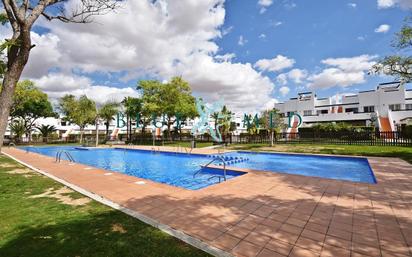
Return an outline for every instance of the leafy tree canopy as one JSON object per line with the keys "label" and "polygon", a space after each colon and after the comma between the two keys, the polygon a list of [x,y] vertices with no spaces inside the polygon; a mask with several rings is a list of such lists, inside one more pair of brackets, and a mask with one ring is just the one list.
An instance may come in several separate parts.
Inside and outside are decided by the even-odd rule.
{"label": "leafy tree canopy", "polygon": [[125,97],[122,102],[123,105],[125,109],[125,114],[129,116],[130,117],[135,117],[136,115],[141,113],[143,102],[142,104],[142,99],[138,98],[130,97]]}
{"label": "leafy tree canopy", "polygon": [[65,117],[64,119],[79,126],[82,131],[86,125],[90,124],[94,124],[97,115],[95,102],[90,99],[85,95],[82,96],[77,99],[72,95],[66,95],[59,100],[59,106],[62,113]]}
{"label": "leafy tree canopy", "polygon": [[148,80],[140,81],[137,87],[142,93],[143,108],[149,113],[157,116],[164,115],[167,122],[168,130],[170,133],[170,126],[174,123],[177,116],[178,116],[182,119],[187,118],[193,118],[197,116],[197,113],[195,103],[195,99],[192,95],[191,89],[189,83],[184,80],[180,77],[173,77],[170,82],[164,83],[154,80]]}
{"label": "leafy tree canopy", "polygon": [[21,81],[17,85],[16,91],[13,97],[13,103],[10,115],[12,118],[19,117],[25,120],[34,120],[43,117],[52,117],[57,115],[54,112],[51,104],[48,99],[48,96],[36,87],[33,82],[28,80]]}
{"label": "leafy tree canopy", "polygon": [[396,35],[395,39],[392,44],[397,53],[393,55],[385,57],[372,67],[372,73],[379,73],[389,75],[395,77],[395,78],[404,82],[412,82],[412,56],[410,55],[412,48],[412,17],[408,17],[400,31]]}

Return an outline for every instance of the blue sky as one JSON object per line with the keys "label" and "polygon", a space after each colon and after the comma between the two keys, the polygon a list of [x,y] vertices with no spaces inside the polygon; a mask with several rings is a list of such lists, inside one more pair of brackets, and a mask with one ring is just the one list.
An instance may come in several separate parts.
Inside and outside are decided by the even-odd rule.
{"label": "blue sky", "polygon": [[[292,58],[296,61],[294,67],[312,72],[316,72],[322,69],[321,59],[358,56],[364,54],[382,56],[393,54],[395,50],[389,46],[394,38],[394,34],[402,25],[404,19],[410,11],[399,8],[392,8],[382,9],[378,8],[376,1],[326,1],[322,0],[302,1],[276,1],[261,14],[260,11],[261,7],[254,1],[242,1],[228,0],[225,5],[227,13],[224,28],[231,28],[231,32],[217,41],[222,53],[236,53],[236,61],[253,63],[262,58],[274,57],[279,54]],[[358,85],[344,88],[338,86],[327,89],[315,89],[319,96],[328,96],[341,92],[354,92],[361,90],[374,88],[378,82],[385,82],[391,78],[368,76],[366,82]],[[280,96],[275,92],[280,100],[296,95],[300,90],[290,81],[290,93],[285,96]],[[378,33],[374,30],[383,24],[387,24],[391,28],[385,33]],[[242,46],[237,43],[241,35],[247,42]],[[277,73],[269,72],[268,76],[273,80]],[[258,37],[263,34],[264,38]]]}
{"label": "blue sky", "polygon": [[[25,78],[31,79],[52,98],[56,99],[66,94],[80,95],[85,94],[100,103],[110,100],[120,100],[126,96],[139,96],[135,89],[138,81],[144,79],[155,79],[166,81],[175,76],[182,76],[192,87],[194,95],[211,102],[223,99],[232,110],[258,110],[271,107],[275,101],[283,101],[303,91],[315,91],[319,97],[331,96],[337,93],[349,93],[375,88],[378,83],[390,81],[390,77],[366,75],[369,69],[379,58],[393,53],[390,43],[412,9],[412,0],[359,0],[355,1],[321,0],[242,0],[178,0],[124,0],[122,8],[115,12],[96,17],[93,24],[68,24],[40,19],[36,24],[32,38],[36,47],[32,50],[29,62],[23,74]],[[3,38],[10,33],[3,28],[0,33]],[[66,9],[70,7],[77,0],[69,0]]]}

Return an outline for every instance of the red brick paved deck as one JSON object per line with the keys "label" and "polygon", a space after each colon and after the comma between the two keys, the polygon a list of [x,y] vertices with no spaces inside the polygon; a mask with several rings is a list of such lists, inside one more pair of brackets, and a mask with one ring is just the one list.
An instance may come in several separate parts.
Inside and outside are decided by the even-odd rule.
{"label": "red brick paved deck", "polygon": [[[280,256],[399,256],[412,256],[412,165],[395,158],[368,158],[379,184],[374,185],[292,175],[263,172],[252,172],[226,182],[195,191],[190,191],[113,172],[111,176],[105,176],[106,171],[97,168],[89,169],[80,164],[70,165],[66,162],[55,163],[53,158],[10,148],[3,151],[35,167],[154,219],[237,256],[275,257]],[[147,181],[143,186],[134,183],[142,180]]]}

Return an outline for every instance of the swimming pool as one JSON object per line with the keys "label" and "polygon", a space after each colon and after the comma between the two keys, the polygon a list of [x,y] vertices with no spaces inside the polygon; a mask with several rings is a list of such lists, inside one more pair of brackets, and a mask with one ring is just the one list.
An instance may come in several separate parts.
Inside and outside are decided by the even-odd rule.
{"label": "swimming pool", "polygon": [[[54,157],[58,151],[63,150],[67,151],[72,155],[76,162],[96,167],[146,179],[161,183],[193,190],[201,189],[219,182],[218,178],[211,178],[212,176],[223,173],[220,169],[202,168],[201,166],[206,164],[212,159],[206,155],[189,155],[181,153],[154,152],[134,149],[99,148],[88,150],[84,150],[88,148],[72,147],[55,147],[22,147],[26,150]],[[244,172],[228,171],[226,178],[231,179],[244,174]],[[193,178],[193,175],[201,169],[203,170]],[[66,155],[62,155],[62,159],[67,159]]]}
{"label": "swimming pool", "polygon": [[[57,147],[22,147],[26,150],[54,157],[59,150],[69,151],[74,158],[76,162],[141,178],[147,179],[157,182],[193,190],[201,189],[219,182],[218,178],[213,175],[222,174],[222,170],[210,168],[201,168],[211,160],[212,156],[204,155],[163,152],[156,152],[133,149],[99,148],[87,150],[75,147]],[[243,172],[233,171],[230,167],[244,168],[265,171],[301,175],[374,184],[377,182],[366,158],[322,156],[295,154],[261,153],[240,151],[223,154],[226,159],[233,159],[227,163],[227,179],[232,179],[244,174]],[[201,170],[199,174],[194,177],[193,175]]]}
{"label": "swimming pool", "polygon": [[241,151],[235,153],[228,153],[225,155],[231,155],[239,157],[245,157],[249,159],[248,161],[244,162],[235,163],[230,166],[236,167],[291,174],[320,177],[331,179],[344,180],[356,182],[361,182],[375,184],[376,180],[367,158],[351,157],[321,156],[317,155],[292,154],[274,153],[261,153]]}

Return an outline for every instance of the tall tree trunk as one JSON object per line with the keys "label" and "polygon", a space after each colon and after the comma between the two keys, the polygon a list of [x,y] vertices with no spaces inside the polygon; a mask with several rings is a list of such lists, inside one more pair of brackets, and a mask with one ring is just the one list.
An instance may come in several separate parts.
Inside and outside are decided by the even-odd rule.
{"label": "tall tree trunk", "polygon": [[109,121],[106,121],[106,141],[109,137]]}
{"label": "tall tree trunk", "polygon": [[84,143],[83,142],[83,129],[85,128],[80,127],[80,144]]}
{"label": "tall tree trunk", "polygon": [[99,127],[98,120],[97,118],[95,124],[96,122],[96,141],[95,146],[98,147],[99,135]]}
{"label": "tall tree trunk", "polygon": [[129,115],[127,115],[126,130],[126,137],[128,141],[129,139],[129,119],[130,121]]}
{"label": "tall tree trunk", "polygon": [[20,78],[24,68],[28,60],[31,47],[31,43],[30,32],[31,27],[23,27],[18,31],[14,31],[12,39],[20,42],[15,45],[11,46],[7,54],[7,69],[5,73],[2,85],[2,90],[0,94],[0,152],[3,145],[4,137],[6,130],[14,93],[16,88],[16,84]]}
{"label": "tall tree trunk", "polygon": [[270,140],[271,138],[270,146],[273,147],[274,143],[274,130],[271,130],[271,136]]}

